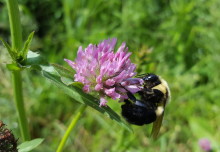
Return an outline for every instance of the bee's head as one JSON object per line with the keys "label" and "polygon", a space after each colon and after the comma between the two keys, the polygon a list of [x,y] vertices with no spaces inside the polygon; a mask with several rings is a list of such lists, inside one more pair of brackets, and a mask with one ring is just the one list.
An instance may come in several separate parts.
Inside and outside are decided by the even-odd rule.
{"label": "bee's head", "polygon": [[145,75],[142,79],[144,80],[145,84],[145,85],[147,88],[151,88],[161,83],[159,76],[158,76],[154,74],[149,74]]}

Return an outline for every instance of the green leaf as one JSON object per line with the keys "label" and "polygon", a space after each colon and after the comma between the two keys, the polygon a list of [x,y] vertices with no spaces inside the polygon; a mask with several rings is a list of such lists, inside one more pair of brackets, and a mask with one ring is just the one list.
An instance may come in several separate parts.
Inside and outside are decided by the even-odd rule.
{"label": "green leaf", "polygon": [[75,73],[72,71],[60,65],[56,64],[51,64],[60,75],[71,79],[73,80],[73,77]]}
{"label": "green leaf", "polygon": [[15,64],[7,64],[6,66],[8,70],[13,71],[18,71],[22,69]]}
{"label": "green leaf", "polygon": [[74,83],[73,79],[68,78],[64,77],[61,77],[61,81],[66,85],[69,86],[70,85],[74,85],[75,81]]}
{"label": "green leaf", "polygon": [[48,65],[44,66],[45,65],[40,65],[41,69],[41,72],[47,72],[55,76],[56,76],[60,77],[60,74],[55,70],[53,66]]}
{"label": "green leaf", "polygon": [[23,49],[21,51],[21,56],[23,59],[24,61],[27,57],[28,51],[32,40],[34,35],[34,30],[31,34],[30,32],[30,35],[29,35],[27,40],[25,41]]}
{"label": "green leaf", "polygon": [[106,115],[106,116],[115,121],[120,125],[125,128],[129,131],[132,132],[132,130],[130,126],[120,118],[120,116],[116,113],[109,107],[99,107],[99,100],[96,98],[90,95],[83,92],[82,89],[78,88],[78,87],[73,85],[67,86],[62,82],[60,77],[49,72],[43,70],[42,72],[45,77],[47,78],[58,87],[65,93],[69,95],[72,98],[82,104],[85,104]]}
{"label": "green leaf", "polygon": [[[29,68],[41,71],[43,67],[44,68],[45,68],[49,66],[49,64],[46,60],[46,59],[42,57],[39,53],[35,52],[29,50],[27,56],[26,60],[23,61],[19,60],[21,61],[17,61],[18,66],[21,68]],[[55,71],[53,67],[51,65],[50,68],[53,68],[53,71]]]}
{"label": "green leaf", "polygon": [[25,60],[24,64],[21,65],[24,66],[33,66],[34,68],[34,65],[37,66],[41,67],[39,66],[44,65],[48,65],[48,63],[40,54],[29,50],[27,56],[26,60]]}
{"label": "green leaf", "polygon": [[1,40],[3,44],[6,48],[12,59],[12,60],[16,61],[17,52],[10,47],[10,45],[1,38],[0,39]]}
{"label": "green leaf", "polygon": [[18,146],[18,152],[28,152],[32,150],[38,146],[42,143],[44,139],[38,138],[30,141],[27,141],[23,143]]}
{"label": "green leaf", "polygon": [[83,84],[80,82],[75,82],[70,85],[72,85],[81,89],[83,88]]}

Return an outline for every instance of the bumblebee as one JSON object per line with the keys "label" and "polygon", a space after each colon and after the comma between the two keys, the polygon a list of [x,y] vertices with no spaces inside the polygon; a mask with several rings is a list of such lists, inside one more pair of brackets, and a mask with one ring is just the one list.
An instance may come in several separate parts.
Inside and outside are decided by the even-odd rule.
{"label": "bumblebee", "polygon": [[[125,104],[121,106],[122,110],[122,115],[128,122],[132,124],[141,126],[141,125],[153,123],[153,126],[151,134],[154,138],[156,138],[159,132],[162,122],[164,114],[165,107],[168,102],[170,98],[170,91],[167,82],[158,76],[154,74],[145,74],[145,75],[138,77],[144,80],[143,89],[134,94],[128,91],[127,93],[128,97],[128,99],[124,100]],[[136,99],[138,98],[135,96],[139,96],[140,99]]]}

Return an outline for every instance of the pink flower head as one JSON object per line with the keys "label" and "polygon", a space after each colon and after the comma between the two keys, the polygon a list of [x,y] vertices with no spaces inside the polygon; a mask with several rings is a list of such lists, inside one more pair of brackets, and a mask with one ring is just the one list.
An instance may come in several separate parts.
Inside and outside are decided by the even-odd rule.
{"label": "pink flower head", "polygon": [[203,150],[207,152],[211,151],[211,145],[210,141],[206,138],[203,138],[199,140],[199,145],[201,148]]}
{"label": "pink flower head", "polygon": [[135,71],[136,67],[129,59],[131,53],[127,52],[128,48],[127,48],[125,43],[122,43],[118,50],[114,54],[114,49],[117,41],[116,37],[112,39],[108,39],[103,41],[97,45],[89,44],[89,46],[84,49],[80,46],[78,50],[77,57],[74,62],[67,59],[63,59],[77,72],[74,76],[75,80],[84,84],[83,91],[88,93],[92,91],[98,92],[100,96],[100,106],[106,106],[107,101],[105,97],[109,97],[115,100],[118,99],[128,99],[126,92],[129,91],[135,93],[142,88],[143,80],[138,78],[131,78],[136,75]]}

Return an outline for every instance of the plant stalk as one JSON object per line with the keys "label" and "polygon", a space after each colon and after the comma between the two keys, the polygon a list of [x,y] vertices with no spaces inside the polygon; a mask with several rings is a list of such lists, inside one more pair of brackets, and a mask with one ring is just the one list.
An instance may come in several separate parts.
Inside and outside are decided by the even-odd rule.
{"label": "plant stalk", "polygon": [[[18,115],[20,130],[23,142],[24,141],[30,140],[30,136],[28,126],[27,119],[25,111],[23,99],[22,84],[22,79],[21,72],[19,71],[13,71],[12,74],[13,87],[14,97],[16,108]],[[21,49],[23,44],[22,41],[22,35],[20,18],[17,0],[6,0],[7,4],[9,18],[11,35],[12,49],[16,50],[17,52],[22,50]]]}
{"label": "plant stalk", "polygon": [[73,117],[73,118],[64,135],[62,138],[61,142],[60,142],[56,152],[62,152],[62,151],[69,136],[71,132],[74,128],[79,120],[81,116],[85,110],[86,109],[86,105],[81,105],[81,106],[78,111],[75,117]]}

